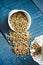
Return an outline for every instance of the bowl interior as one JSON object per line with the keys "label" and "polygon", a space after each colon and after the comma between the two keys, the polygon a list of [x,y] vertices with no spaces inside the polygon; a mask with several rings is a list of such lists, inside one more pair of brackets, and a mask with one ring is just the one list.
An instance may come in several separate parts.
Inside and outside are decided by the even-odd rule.
{"label": "bowl interior", "polygon": [[16,13],[17,12],[23,12],[27,18],[28,22],[28,25],[26,30],[28,30],[30,28],[31,24],[31,18],[28,12],[27,12],[23,10],[11,10],[13,11],[9,12],[8,21],[9,27],[14,31],[15,31],[11,25],[10,20],[9,20],[12,14]]}

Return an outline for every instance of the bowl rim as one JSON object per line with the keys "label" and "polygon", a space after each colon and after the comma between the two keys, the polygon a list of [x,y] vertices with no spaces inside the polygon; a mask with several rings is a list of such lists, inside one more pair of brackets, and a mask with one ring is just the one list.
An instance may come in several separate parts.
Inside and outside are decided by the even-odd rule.
{"label": "bowl rim", "polygon": [[29,22],[29,23],[26,30],[24,31],[26,31],[30,28],[31,24],[31,18],[30,14],[26,11],[24,10],[20,10],[14,9],[15,10],[11,10],[9,13],[8,18],[8,24],[10,28],[14,31],[15,31],[11,25],[10,20],[9,22],[10,16],[14,13],[19,12],[23,12],[26,16]]}
{"label": "bowl rim", "polygon": [[[35,62],[35,61],[40,64],[40,62],[43,62],[40,60],[39,57],[41,58],[41,54],[40,54],[34,57],[34,56],[33,56],[30,54]],[[43,39],[42,38],[43,38],[43,35],[39,35],[39,36],[35,37],[35,39],[31,42],[31,46],[33,44],[34,40],[37,40],[40,39],[41,42]],[[30,50],[31,53],[31,50]],[[37,59],[38,58],[38,59]]]}

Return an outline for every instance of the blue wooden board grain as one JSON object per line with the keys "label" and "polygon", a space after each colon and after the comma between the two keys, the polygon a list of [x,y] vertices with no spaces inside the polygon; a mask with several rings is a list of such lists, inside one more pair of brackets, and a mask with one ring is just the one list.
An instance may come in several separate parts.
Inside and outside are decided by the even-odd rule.
{"label": "blue wooden board grain", "polygon": [[8,44],[0,32],[0,65],[22,65],[20,61],[19,62],[19,58],[18,60],[15,54],[14,54]]}
{"label": "blue wooden board grain", "polygon": [[43,0],[32,0],[36,5],[43,14]]}
{"label": "blue wooden board grain", "polygon": [[[1,16],[0,16],[0,28],[3,30],[4,33],[6,34],[8,34],[9,26],[8,26],[8,13],[9,13],[9,11],[11,11],[12,9],[23,9],[26,10],[28,13],[30,13],[31,18],[32,19],[31,22],[32,22],[30,29],[28,31],[30,31],[31,34],[32,34],[32,41],[36,36],[43,34],[43,16],[40,11],[36,8],[36,6],[33,4],[31,0],[0,0],[0,14]],[[0,64],[0,65],[7,65],[7,61],[9,65],[15,65],[13,63],[10,63],[11,61],[10,59],[13,59],[14,55],[13,55],[13,52],[10,51],[10,53],[9,53],[9,49],[11,49],[9,47],[8,44],[7,44],[7,48],[9,48],[7,51],[4,51],[4,49],[3,49],[3,52],[4,52],[5,56],[3,57],[0,56],[0,58],[1,58],[0,61],[1,61],[1,59],[3,60],[3,64]],[[34,62],[31,56],[25,56],[23,57],[21,56],[19,58],[21,63],[22,61],[23,65],[39,65],[35,61]],[[6,64],[4,63],[6,61],[6,53],[9,53],[9,56],[7,56],[7,58],[9,58],[10,62],[7,60]],[[2,41],[2,38],[0,39],[0,44],[2,42],[2,43],[7,43]],[[16,63],[16,60],[14,60],[14,61],[12,60],[12,62],[15,62]],[[10,58],[10,54],[11,54],[11,56],[13,56],[13,57]],[[26,58],[26,60],[24,60],[24,57]],[[5,45],[4,47],[6,48],[6,44]],[[3,56],[2,52],[1,55]],[[0,62],[0,63],[2,63],[2,62]],[[2,50],[1,48],[0,48]],[[3,39],[4,40],[4,39]],[[5,58],[4,57],[5,57]],[[4,59],[4,60],[3,59]]]}

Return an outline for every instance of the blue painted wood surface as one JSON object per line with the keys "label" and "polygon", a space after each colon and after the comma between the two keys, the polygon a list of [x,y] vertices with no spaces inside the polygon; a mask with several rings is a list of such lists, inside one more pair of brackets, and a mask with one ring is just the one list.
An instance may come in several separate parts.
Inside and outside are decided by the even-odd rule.
{"label": "blue painted wood surface", "polygon": [[0,32],[0,65],[20,65],[18,64],[22,65],[19,59],[18,60],[15,54],[14,54],[8,44]]}
{"label": "blue painted wood surface", "polygon": [[[43,16],[40,11],[36,7],[32,2],[31,0],[0,0],[0,28],[2,29],[5,34],[8,34],[9,26],[8,26],[8,13],[9,13],[9,11],[11,11],[12,9],[23,9],[26,10],[28,13],[30,13],[31,16],[31,18],[32,19],[31,22],[32,22],[31,26],[29,30],[32,35],[32,41],[37,36],[43,34]],[[19,57],[19,60],[17,59],[17,57],[15,56],[15,54],[13,54],[13,52],[11,51],[11,49],[8,44],[6,44],[7,42],[5,40],[2,35],[2,37],[0,37],[0,65],[21,65],[21,61],[23,65],[38,65],[35,61],[33,61],[32,57],[27,55],[27,56],[22,57],[22,56]],[[24,58],[27,58],[24,60]],[[19,60],[21,60],[19,61]]]}
{"label": "blue painted wood surface", "polygon": [[43,0],[32,0],[37,6],[42,13],[43,13]]}

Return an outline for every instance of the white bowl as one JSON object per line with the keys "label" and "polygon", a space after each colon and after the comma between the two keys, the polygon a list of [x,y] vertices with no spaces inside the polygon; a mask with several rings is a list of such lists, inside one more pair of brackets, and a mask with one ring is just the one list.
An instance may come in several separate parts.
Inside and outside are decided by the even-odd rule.
{"label": "white bowl", "polygon": [[15,13],[18,12],[22,12],[26,15],[27,19],[29,22],[29,23],[26,30],[28,30],[30,28],[31,24],[31,17],[29,13],[27,11],[23,10],[12,10],[9,12],[8,19],[8,24],[10,28],[14,31],[15,31],[11,25],[10,20],[10,16]]}
{"label": "white bowl", "polygon": [[[32,56],[32,52],[31,55],[34,61],[35,61],[41,65],[43,65],[42,55],[40,54],[36,56]],[[43,35],[41,35],[37,37],[33,40],[33,42],[31,42],[31,45],[34,43],[35,39],[42,48],[43,41],[42,43],[43,39]],[[30,49],[30,53],[31,52],[33,51],[34,53],[34,51]]]}

